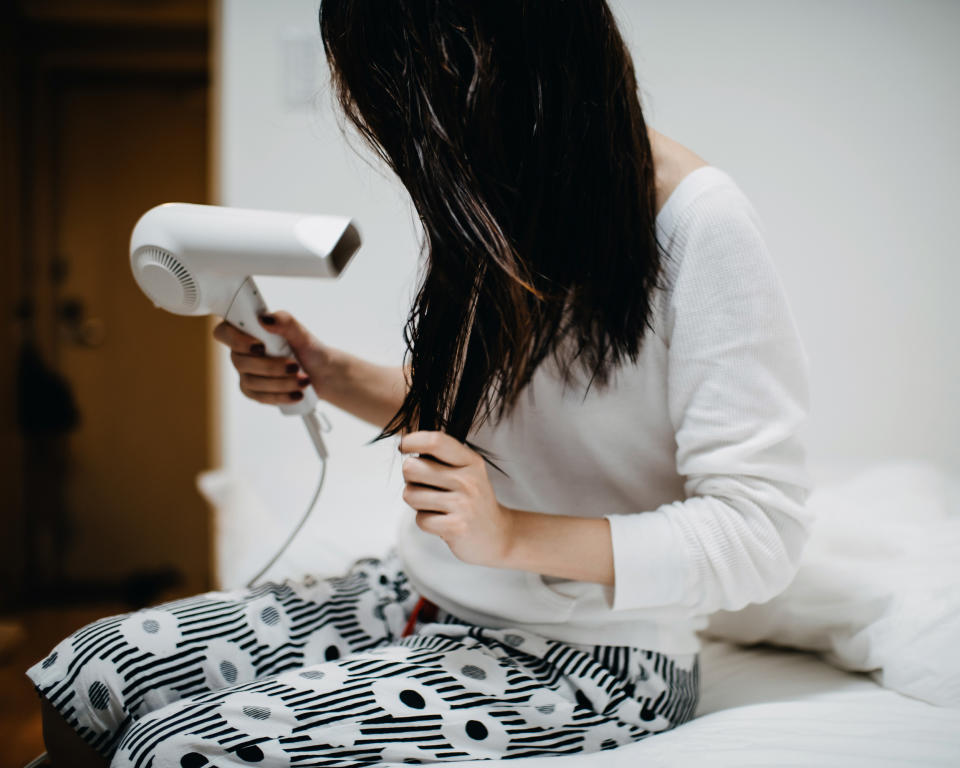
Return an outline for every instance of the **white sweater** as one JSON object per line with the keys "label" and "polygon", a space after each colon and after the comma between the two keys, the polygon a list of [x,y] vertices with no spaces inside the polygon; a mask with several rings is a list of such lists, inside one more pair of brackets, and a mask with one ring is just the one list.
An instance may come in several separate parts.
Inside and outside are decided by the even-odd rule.
{"label": "white sweater", "polygon": [[691,653],[701,649],[697,631],[707,625],[706,614],[768,600],[785,588],[794,576],[813,520],[804,505],[811,488],[800,431],[809,411],[808,362],[780,280],[764,242],[756,211],[731,177],[713,165],[695,169],[678,184],[657,216],[658,233],[667,251],[665,290],[655,293],[654,333],[647,332],[638,363],[621,367],[608,389],[563,389],[551,357],[541,365],[513,413],[497,425],[483,425],[469,439],[492,452],[509,478],[490,468],[488,473],[500,504],[550,514],[608,518],[611,527],[615,586],[546,577],[531,572],[466,564],[454,556],[441,538],[418,529],[411,508],[400,522],[398,549],[413,587],[436,604],[471,622],[498,628],[517,626],[563,642],[632,646],[667,653]]}

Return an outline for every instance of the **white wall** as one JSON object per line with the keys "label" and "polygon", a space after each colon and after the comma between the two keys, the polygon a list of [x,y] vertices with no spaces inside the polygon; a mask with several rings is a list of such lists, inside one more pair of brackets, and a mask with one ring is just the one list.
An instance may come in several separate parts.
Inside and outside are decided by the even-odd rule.
{"label": "white wall", "polygon": [[642,80],[646,111],[653,125],[732,174],[751,199],[763,220],[811,358],[813,407],[808,440],[813,465],[857,465],[893,456],[923,457],[960,469],[960,347],[948,329],[959,325],[947,312],[960,280],[960,186],[960,46],[960,2],[926,0],[674,0],[670,2],[620,0],[615,4]]}
{"label": "white wall", "polygon": [[[365,243],[337,282],[257,278],[270,307],[293,311],[325,342],[382,363],[402,360],[401,327],[413,296],[419,247],[412,209],[404,189],[383,170],[374,170],[370,153],[360,156],[346,143],[335,118],[317,29],[317,0],[223,0],[221,10],[220,204],[236,206],[345,214],[357,219]],[[230,541],[221,568],[229,584],[256,570],[284,538],[308,500],[316,482],[317,460],[300,421],[245,399],[238,390],[236,376],[223,353],[221,366],[224,463],[264,508],[232,507],[224,521]],[[327,440],[331,455],[327,484],[306,535],[299,538],[278,573],[315,570],[321,558],[325,568],[336,570],[355,554],[381,552],[393,537],[401,486],[395,440],[366,446],[378,430],[330,406],[324,409],[334,427]],[[290,104],[302,91],[314,94],[307,104]],[[265,516],[277,523],[266,527],[250,518]],[[361,140],[354,135],[351,140],[358,149]]]}
{"label": "white wall", "polygon": [[[813,470],[823,479],[884,458],[917,456],[960,472],[960,355],[948,325],[948,307],[960,281],[958,194],[960,116],[959,55],[960,4],[942,0],[725,0],[612,0],[637,64],[649,123],[688,146],[735,178],[759,210],[812,361],[813,411],[807,437]],[[382,362],[401,360],[401,328],[414,288],[419,240],[405,191],[363,151],[362,159],[347,145],[336,123],[316,30],[317,0],[222,0],[221,202],[226,205],[343,213],[359,219],[365,244],[340,282],[262,280],[270,305],[295,311],[325,341]],[[319,557],[334,571],[356,553],[383,551],[403,510],[394,442],[364,447],[376,430],[328,407],[333,426],[329,483],[311,527],[275,574],[315,570]],[[251,572],[296,519],[314,481],[315,461],[300,425],[241,397],[232,370],[222,371],[225,462],[268,508],[262,512],[278,522],[266,531],[242,517],[232,522],[238,550],[229,555],[231,573]],[[296,106],[298,94],[318,92],[311,106]]]}

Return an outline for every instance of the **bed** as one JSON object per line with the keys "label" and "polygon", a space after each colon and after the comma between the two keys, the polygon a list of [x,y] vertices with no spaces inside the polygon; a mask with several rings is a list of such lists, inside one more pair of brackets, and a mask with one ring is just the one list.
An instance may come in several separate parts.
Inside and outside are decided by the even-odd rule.
{"label": "bed", "polygon": [[[521,761],[525,768],[560,768],[577,765],[604,768],[647,768],[659,766],[777,766],[857,767],[902,766],[960,766],[960,709],[938,707],[882,687],[866,675],[841,671],[810,653],[780,649],[764,645],[748,647],[705,638],[701,658],[701,699],[695,719],[675,729],[615,750],[588,755],[532,758]],[[448,764],[452,766],[490,766],[490,761],[467,761]]]}
{"label": "bed", "polygon": [[[524,758],[524,768],[691,766],[843,766],[948,766],[960,768],[960,654],[960,576],[960,479],[925,464],[910,461],[873,466],[845,480],[826,483],[811,498],[819,520],[795,582],[774,600],[733,613],[717,612],[701,635],[701,699],[693,721],[623,748],[585,755]],[[250,565],[250,532],[265,513],[238,480],[222,481],[218,492],[210,482],[203,490],[216,509],[221,582],[237,584]],[[306,533],[304,541],[287,556],[282,575],[291,576],[316,562],[316,551],[323,551],[330,573],[338,573],[359,553],[375,545],[383,550],[391,537],[390,525],[357,527],[328,515],[321,534]],[[489,766],[492,761],[459,761],[450,766]],[[333,498],[333,509],[347,502]]]}

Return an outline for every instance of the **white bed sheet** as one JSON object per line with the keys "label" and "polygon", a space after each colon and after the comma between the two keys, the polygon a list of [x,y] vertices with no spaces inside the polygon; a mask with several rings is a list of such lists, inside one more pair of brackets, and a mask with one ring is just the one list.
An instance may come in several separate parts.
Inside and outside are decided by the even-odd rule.
{"label": "white bed sheet", "polygon": [[[960,764],[960,710],[937,707],[882,687],[863,674],[849,673],[830,666],[812,654],[762,645],[746,647],[705,639],[701,657],[701,698],[695,719],[672,730],[620,748],[589,755],[527,758],[500,762],[526,768],[646,768],[664,766],[694,766],[701,768],[734,766],[871,768],[894,766],[957,768]],[[495,761],[459,761],[449,766],[489,766]]]}
{"label": "white bed sheet", "polygon": [[[764,646],[744,647],[703,637],[701,660],[701,698],[695,719],[673,730],[618,749],[585,755],[541,757],[504,761],[458,761],[443,765],[460,768],[489,766],[499,762],[518,768],[629,768],[745,766],[839,768],[872,768],[893,766],[960,768],[960,709],[939,708],[880,686],[865,674],[849,673],[829,665],[813,654]],[[381,525],[356,526],[355,522],[328,516],[315,520],[323,535],[303,535],[281,565],[270,572],[271,578],[296,577],[303,572],[338,575],[358,556],[385,551],[396,519],[385,515]],[[219,572],[222,586],[239,586],[274,549],[255,540],[265,511],[252,501],[252,494],[236,481],[219,481],[219,491],[210,495],[217,512],[219,562],[236,565],[234,572]],[[317,551],[324,552],[323,568],[317,565]],[[371,543],[374,532],[383,539]]]}

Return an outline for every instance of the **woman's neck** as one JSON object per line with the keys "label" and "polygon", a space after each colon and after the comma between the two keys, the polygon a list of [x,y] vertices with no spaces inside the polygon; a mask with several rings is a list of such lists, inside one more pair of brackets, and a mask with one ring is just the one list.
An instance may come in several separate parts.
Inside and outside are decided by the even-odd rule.
{"label": "woman's neck", "polygon": [[688,148],[648,126],[647,130],[653,156],[655,179],[656,209],[659,213],[669,196],[684,177],[697,168],[710,164]]}

